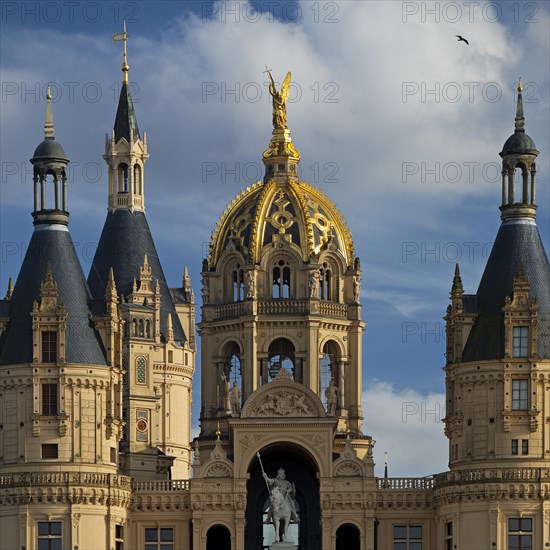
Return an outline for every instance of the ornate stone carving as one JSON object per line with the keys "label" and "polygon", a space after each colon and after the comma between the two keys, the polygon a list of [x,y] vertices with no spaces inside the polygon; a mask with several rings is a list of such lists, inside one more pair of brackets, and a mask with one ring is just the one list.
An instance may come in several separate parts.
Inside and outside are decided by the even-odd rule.
{"label": "ornate stone carving", "polygon": [[286,369],[281,368],[274,380],[256,390],[247,400],[241,412],[241,417],[325,417],[326,415],[322,402],[313,392],[301,384],[296,383]]}
{"label": "ornate stone carving", "polygon": [[361,471],[358,465],[352,462],[342,462],[335,470],[335,476],[348,477],[361,477]]}
{"label": "ornate stone carving", "polygon": [[211,477],[220,478],[231,477],[231,473],[230,468],[226,465],[222,463],[213,463],[205,472],[204,477]]}

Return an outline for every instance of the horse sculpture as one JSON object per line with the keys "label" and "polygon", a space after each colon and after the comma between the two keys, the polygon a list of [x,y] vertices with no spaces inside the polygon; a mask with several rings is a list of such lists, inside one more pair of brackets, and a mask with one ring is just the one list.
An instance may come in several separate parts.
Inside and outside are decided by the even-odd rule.
{"label": "horse sculpture", "polygon": [[286,541],[288,526],[290,522],[291,514],[291,508],[289,503],[279,488],[280,487],[274,487],[270,496],[272,511],[272,519],[275,530],[275,542],[281,542]]}

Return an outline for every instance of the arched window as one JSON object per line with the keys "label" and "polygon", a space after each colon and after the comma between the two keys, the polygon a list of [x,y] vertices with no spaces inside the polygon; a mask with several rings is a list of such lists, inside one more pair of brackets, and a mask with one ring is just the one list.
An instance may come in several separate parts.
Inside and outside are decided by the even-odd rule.
{"label": "arched window", "polygon": [[132,336],[137,337],[138,335],[138,322],[136,318],[133,318],[132,321]]}
{"label": "arched window", "polygon": [[150,320],[146,320],[145,323],[145,337],[147,338],[151,338],[151,324]]}
{"label": "arched window", "polygon": [[134,193],[137,194],[141,195],[142,193],[141,165],[137,164],[137,162],[134,166]]}
{"label": "arched window", "polygon": [[144,336],[144,323],[143,319],[140,319],[138,322],[138,337],[143,338]]}
{"label": "arched window", "polygon": [[290,298],[291,290],[291,274],[290,267],[287,261],[281,259],[276,262],[272,270],[272,298]]}
{"label": "arched window", "polygon": [[241,361],[241,353],[238,344],[234,342],[228,342],[224,349],[224,356],[223,369],[221,373],[221,393],[220,397],[221,401],[220,405],[227,413],[233,416],[239,416],[241,412],[243,383],[243,371]]}
{"label": "arched window", "polygon": [[244,271],[241,267],[240,264],[236,264],[235,268],[232,271],[232,289],[233,301],[235,302],[244,300],[245,296],[244,279]]}
{"label": "arched window", "polygon": [[295,348],[291,341],[285,338],[277,338],[270,344],[268,352],[268,375],[269,379],[275,378],[282,367],[283,367],[296,378],[295,373]]}
{"label": "arched window", "polygon": [[118,166],[118,188],[119,192],[129,192],[128,183],[128,165],[125,163],[120,163]]}
{"label": "arched window", "polygon": [[332,273],[330,265],[326,262],[324,262],[319,272],[320,276],[319,281],[319,296],[321,300],[332,300],[332,291],[331,287],[332,281]]}

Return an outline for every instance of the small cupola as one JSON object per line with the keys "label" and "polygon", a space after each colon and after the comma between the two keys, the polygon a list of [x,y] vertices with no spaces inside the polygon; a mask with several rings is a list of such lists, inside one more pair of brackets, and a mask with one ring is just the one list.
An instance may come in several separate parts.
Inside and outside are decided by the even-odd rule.
{"label": "small cupola", "polygon": [[523,89],[520,77],[517,89],[518,93],[515,122],[515,132],[506,141],[500,154],[503,160],[502,171],[502,194],[501,217],[503,221],[519,219],[536,219],[536,185],[535,181],[536,171],[535,160],[539,153],[532,138],[525,133],[525,120],[523,112],[523,104],[522,95]]}
{"label": "small cupola", "polygon": [[[34,202],[33,217],[35,226],[46,224],[59,224],[67,226],[68,222],[66,165],[70,162],[66,155],[62,146],[55,139],[55,134],[51,102],[51,92],[48,86],[47,96],[46,119],[44,127],[44,140],[38,145],[30,162],[33,164]],[[49,182],[53,183],[53,198],[47,199]]]}

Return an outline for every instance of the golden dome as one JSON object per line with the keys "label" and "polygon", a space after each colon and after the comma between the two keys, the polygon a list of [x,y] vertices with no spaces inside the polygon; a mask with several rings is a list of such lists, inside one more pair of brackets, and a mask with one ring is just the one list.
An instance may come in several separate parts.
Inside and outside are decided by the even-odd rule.
{"label": "golden dome", "polygon": [[259,263],[264,250],[271,248],[281,233],[306,263],[312,255],[319,254],[330,241],[343,256],[347,265],[352,267],[354,260],[354,253],[351,233],[342,216],[333,203],[320,191],[307,183],[288,180],[283,183],[271,180],[266,183],[258,182],[239,194],[226,208],[212,233],[210,244],[209,265],[215,267],[223,251],[232,244],[243,253],[249,263]]}

